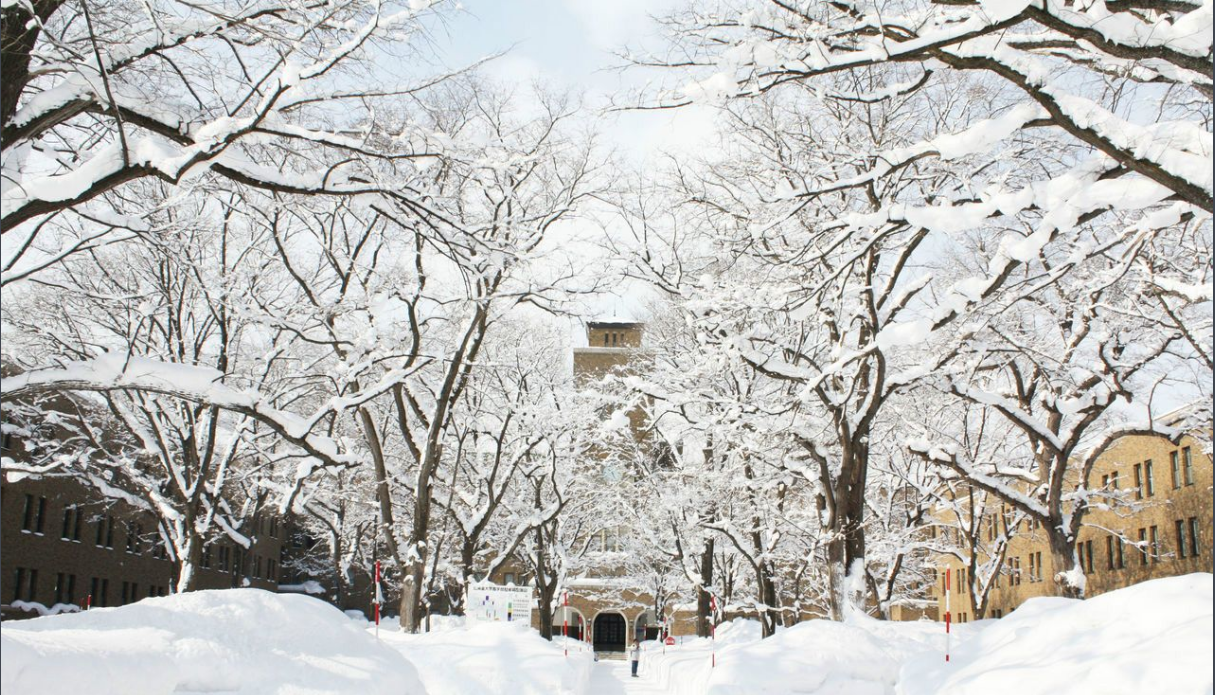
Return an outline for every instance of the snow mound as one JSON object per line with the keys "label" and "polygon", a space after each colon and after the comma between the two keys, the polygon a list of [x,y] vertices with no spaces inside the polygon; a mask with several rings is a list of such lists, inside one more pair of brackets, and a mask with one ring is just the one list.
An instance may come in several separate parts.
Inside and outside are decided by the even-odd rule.
{"label": "snow mound", "polygon": [[795,687],[798,693],[869,695],[893,695],[901,666],[910,656],[943,648],[943,629],[934,623],[891,623],[858,616],[843,623],[826,620],[810,620],[780,631],[771,638],[723,652],[705,690],[708,695],[739,695],[743,693],[786,692]]}
{"label": "snow mound", "polygon": [[463,626],[453,620],[440,631],[415,635],[381,629],[380,638],[397,650],[415,665],[429,695],[539,695],[580,694],[586,689],[593,660],[591,651],[572,651],[564,658],[561,646],[545,640],[526,625],[518,623],[478,623],[470,620]]}
{"label": "snow mound", "polygon": [[332,606],[302,595],[282,595],[256,589],[232,589],[189,593],[143,600],[128,606],[4,623],[0,635],[0,686],[6,695],[36,694],[41,695],[158,695],[177,692],[214,692],[268,695],[318,695],[327,693],[420,694],[425,692],[412,665]]}
{"label": "snow mound", "polygon": [[900,677],[900,695],[983,693],[987,695],[1049,693],[1057,695],[1072,693],[1169,693],[1173,695],[1212,693],[1212,574],[1201,573],[1149,581],[1083,601],[1057,598],[1032,598],[1015,611],[957,646],[948,665],[936,656],[915,657],[906,664]]}
{"label": "snow mound", "polygon": [[[702,638],[664,649],[656,643],[648,643],[642,658],[642,671],[669,692],[685,695],[740,695],[746,693],[812,693],[822,695],[894,695],[902,665],[908,658],[927,652],[940,656],[944,648],[944,625],[931,622],[886,622],[858,615],[846,621],[812,620],[776,632],[775,636],[761,641],[759,624],[752,620],[736,620],[718,627],[716,644]],[[978,623],[958,627],[954,634],[965,635],[980,630],[984,626]],[[714,647],[716,651],[716,668],[711,666]]]}

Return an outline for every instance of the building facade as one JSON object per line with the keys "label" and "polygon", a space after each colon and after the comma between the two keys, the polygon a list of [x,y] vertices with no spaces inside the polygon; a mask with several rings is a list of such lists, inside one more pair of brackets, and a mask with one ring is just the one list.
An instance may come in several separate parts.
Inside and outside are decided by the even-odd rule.
{"label": "building facade", "polygon": [[[1212,570],[1212,461],[1195,438],[1186,436],[1177,445],[1160,436],[1127,436],[1115,443],[1096,463],[1090,480],[1121,499],[1120,504],[1087,512],[1076,543],[1077,557],[1086,579],[1086,596],[1094,596],[1150,579]],[[951,613],[957,622],[1005,616],[1031,597],[1058,595],[1053,579],[1055,573],[1045,533],[1037,524],[1023,521],[1010,536],[1002,570],[996,575],[989,594],[986,615],[978,615],[968,588],[967,565],[957,558],[942,556],[933,595],[943,616],[947,583]],[[979,531],[993,542],[1000,532],[1001,514],[982,519]]]}
{"label": "building facade", "polygon": [[[151,596],[171,594],[177,572],[155,516],[123,499],[119,493],[105,495],[76,477],[61,472],[35,476],[12,471],[0,477],[0,618],[11,619],[127,604]],[[195,586],[201,590],[246,586],[276,591],[285,547],[285,529],[277,517],[261,515],[245,521],[241,530],[251,543],[246,547],[224,536],[209,539],[196,572]],[[6,425],[0,446],[0,455],[20,462],[28,458],[21,437]]]}

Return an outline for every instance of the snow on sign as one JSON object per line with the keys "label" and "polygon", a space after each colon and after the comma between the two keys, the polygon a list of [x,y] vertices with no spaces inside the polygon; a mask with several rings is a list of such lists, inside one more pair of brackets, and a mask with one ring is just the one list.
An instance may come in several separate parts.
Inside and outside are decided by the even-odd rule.
{"label": "snow on sign", "polygon": [[521,622],[527,625],[531,624],[532,596],[532,587],[503,586],[490,583],[481,583],[471,585],[468,596],[467,615],[479,621],[494,622]]}

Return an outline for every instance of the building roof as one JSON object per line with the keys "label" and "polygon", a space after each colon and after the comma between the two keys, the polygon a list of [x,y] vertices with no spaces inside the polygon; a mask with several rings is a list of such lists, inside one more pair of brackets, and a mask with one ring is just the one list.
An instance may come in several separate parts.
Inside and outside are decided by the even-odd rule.
{"label": "building roof", "polygon": [[591,328],[642,328],[645,323],[630,321],[600,321],[590,321],[586,324]]}

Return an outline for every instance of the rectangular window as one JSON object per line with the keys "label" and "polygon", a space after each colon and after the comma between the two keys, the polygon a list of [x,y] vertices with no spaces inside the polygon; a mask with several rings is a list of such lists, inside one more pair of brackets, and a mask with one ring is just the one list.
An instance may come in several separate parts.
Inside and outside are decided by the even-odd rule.
{"label": "rectangular window", "polygon": [[1150,459],[1144,462],[1145,492],[1148,497],[1154,496],[1154,486],[1153,463]]}
{"label": "rectangular window", "polygon": [[71,540],[71,536],[73,525],[74,507],[70,506],[65,506],[64,511],[61,535],[61,539],[66,540]]}
{"label": "rectangular window", "polygon": [[1192,461],[1191,451],[1190,447],[1184,447],[1182,451],[1184,482],[1186,486],[1192,486],[1194,483]]}
{"label": "rectangular window", "polygon": [[1142,464],[1135,464],[1133,468],[1135,480],[1135,495],[1137,499],[1143,499],[1143,489]]}
{"label": "rectangular window", "polygon": [[37,510],[34,527],[34,534],[43,535],[46,507],[46,498],[41,496],[38,499]]}
{"label": "rectangular window", "polygon": [[1029,559],[1029,581],[1032,583],[1036,581],[1036,566],[1035,557],[1034,553],[1030,553],[1028,557]]}
{"label": "rectangular window", "polygon": [[1110,475],[1111,482],[1112,486],[1115,490],[1119,489],[1119,476],[1118,471],[1112,471]]}
{"label": "rectangular window", "polygon": [[1179,452],[1175,450],[1176,451],[1170,452],[1170,457],[1172,477],[1172,485],[1173,489],[1179,489],[1181,481],[1179,459]]}
{"label": "rectangular window", "polygon": [[1158,562],[1161,554],[1161,546],[1158,527],[1154,525],[1149,528],[1150,545],[1151,561],[1154,563]]}
{"label": "rectangular window", "polygon": [[1138,547],[1141,566],[1146,566],[1148,563],[1148,551],[1147,528],[1140,528],[1138,531]]}
{"label": "rectangular window", "polygon": [[15,577],[13,585],[13,590],[11,602],[13,602],[21,600],[21,592],[25,580],[26,572],[25,568],[21,567],[17,567],[15,571]]}
{"label": "rectangular window", "polygon": [[102,578],[94,577],[91,583],[90,606],[104,607],[108,605],[108,579]]}
{"label": "rectangular window", "polygon": [[1125,565],[1124,550],[1124,540],[1120,535],[1114,539],[1114,543],[1116,551],[1116,569],[1124,569]]}
{"label": "rectangular window", "polygon": [[121,600],[120,605],[125,605],[130,602],[130,582],[124,580],[121,585]]}
{"label": "rectangular window", "polygon": [[30,493],[25,495],[23,515],[22,532],[33,532],[33,515],[35,507],[34,498]]}
{"label": "rectangular window", "polygon": [[209,569],[211,566],[212,547],[208,546],[203,549],[201,556],[201,566],[206,569]]}
{"label": "rectangular window", "polygon": [[1077,563],[1082,572],[1085,568],[1084,547],[1084,542],[1077,542],[1076,547],[1076,555]]}
{"label": "rectangular window", "polygon": [[59,573],[57,578],[56,595],[56,603],[71,604],[75,604],[75,591],[76,575],[72,574]]}
{"label": "rectangular window", "polygon": [[33,602],[37,600],[37,589],[38,569],[29,569],[26,588],[26,601]]}
{"label": "rectangular window", "polygon": [[1199,522],[1197,517],[1190,517],[1188,520],[1190,549],[1191,555],[1195,557],[1201,555],[1201,551],[1199,527]]}
{"label": "rectangular window", "polygon": [[261,555],[255,555],[254,558],[253,577],[259,579],[261,578],[262,560]]}
{"label": "rectangular window", "polygon": [[127,525],[127,537],[126,552],[138,555],[142,552],[141,531],[141,525],[137,523]]}
{"label": "rectangular window", "polygon": [[1114,542],[1114,538],[1111,534],[1106,536],[1107,564],[1107,569],[1112,571],[1115,567]]}
{"label": "rectangular window", "polygon": [[1175,521],[1175,525],[1177,549],[1177,557],[1183,559],[1187,557],[1186,544],[1184,521],[1179,519]]}
{"label": "rectangular window", "polygon": [[108,514],[98,519],[97,524],[96,543],[97,547],[113,548],[113,542],[114,520],[112,516]]}
{"label": "rectangular window", "polygon": [[227,571],[229,567],[230,553],[230,548],[225,545],[219,547],[219,570],[223,571]]}
{"label": "rectangular window", "polygon": [[271,581],[277,581],[277,562],[272,558],[267,558],[267,569],[266,578]]}
{"label": "rectangular window", "polygon": [[1085,542],[1085,552],[1087,564],[1087,573],[1092,574],[1094,571],[1093,544],[1091,539]]}

